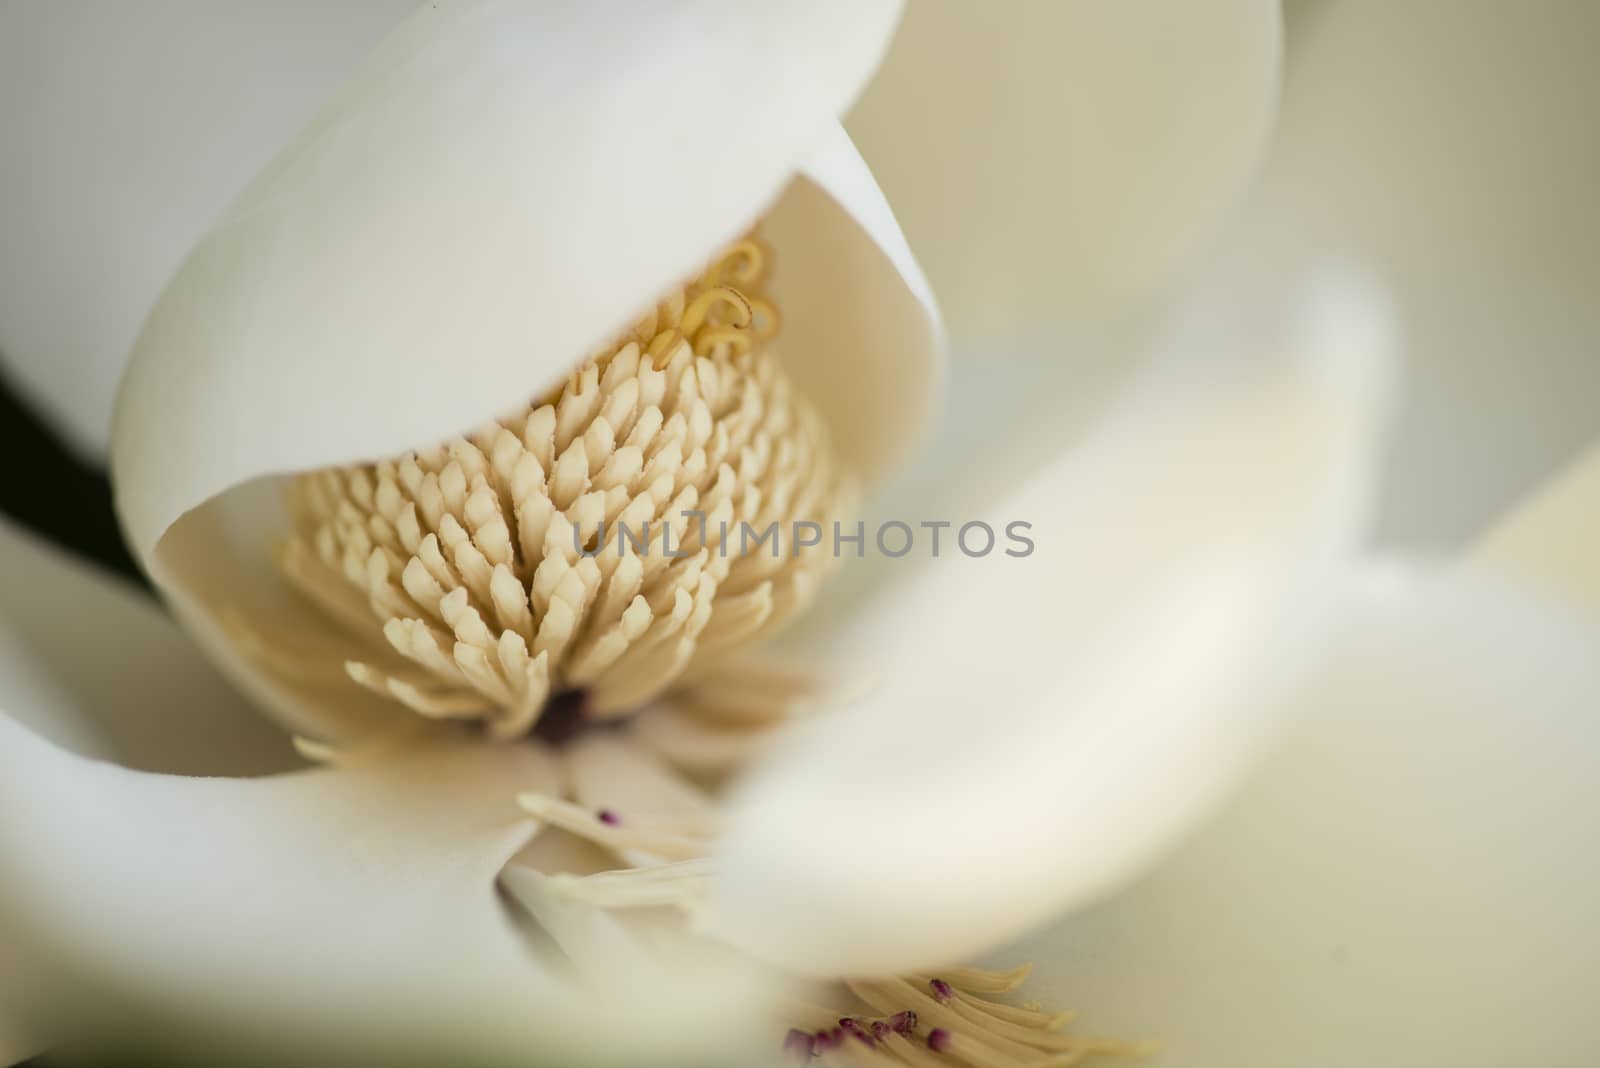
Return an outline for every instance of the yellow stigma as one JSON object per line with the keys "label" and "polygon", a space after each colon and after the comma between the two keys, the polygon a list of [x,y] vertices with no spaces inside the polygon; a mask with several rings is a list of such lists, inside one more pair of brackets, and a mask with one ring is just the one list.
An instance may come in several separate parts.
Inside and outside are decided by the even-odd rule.
{"label": "yellow stigma", "polygon": [[[481,719],[496,738],[516,738],[533,729],[551,697],[582,690],[595,716],[630,712],[715,657],[770,631],[808,603],[832,541],[796,549],[795,524],[816,524],[830,534],[851,496],[819,413],[792,389],[771,345],[780,320],[765,287],[771,256],[758,239],[746,238],[725,251],[702,275],[667,297],[618,342],[589,357],[559,389],[475,433],[379,463],[320,471],[297,477],[289,494],[295,532],[284,546],[282,568],[304,595],[372,639],[373,656],[346,663],[350,678],[429,717]],[[781,544],[755,539],[776,524]]]}

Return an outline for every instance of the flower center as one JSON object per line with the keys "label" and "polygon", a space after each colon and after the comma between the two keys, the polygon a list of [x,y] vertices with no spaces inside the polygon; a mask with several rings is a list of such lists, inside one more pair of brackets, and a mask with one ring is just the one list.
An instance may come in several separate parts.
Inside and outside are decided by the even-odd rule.
{"label": "flower center", "polygon": [[766,289],[770,252],[753,236],[731,246],[702,275],[664,299],[618,342],[594,354],[554,392],[475,433],[379,463],[318,471],[296,478],[289,495],[295,532],[282,549],[281,568],[306,597],[351,626],[383,637],[374,656],[345,664],[351,679],[428,717],[482,720],[497,738],[518,738],[534,728],[554,697],[582,691],[583,715],[604,719],[633,710],[728,651],[769,632],[805,607],[829,556],[791,531],[822,528],[840,518],[853,497],[819,413],[791,387],[770,344],[780,322]]}

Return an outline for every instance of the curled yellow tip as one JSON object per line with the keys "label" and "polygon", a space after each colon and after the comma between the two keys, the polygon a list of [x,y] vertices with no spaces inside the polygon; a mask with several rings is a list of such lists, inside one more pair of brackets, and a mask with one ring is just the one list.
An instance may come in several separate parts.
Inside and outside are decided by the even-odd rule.
{"label": "curled yellow tip", "polygon": [[301,735],[294,735],[291,739],[291,743],[296,752],[305,759],[313,763],[328,764],[336,761],[340,753],[336,747]]}

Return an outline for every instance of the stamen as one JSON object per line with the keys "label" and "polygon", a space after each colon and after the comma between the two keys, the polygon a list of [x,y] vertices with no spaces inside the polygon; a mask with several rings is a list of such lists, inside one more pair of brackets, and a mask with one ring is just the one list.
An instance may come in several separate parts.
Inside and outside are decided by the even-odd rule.
{"label": "stamen", "polygon": [[[917,1063],[892,1038],[916,1033],[928,1026],[926,1048],[974,1068],[1017,1068],[1024,1065],[1070,1065],[1090,1055],[1139,1056],[1152,1052],[1154,1045],[1061,1034],[1070,1013],[1049,1014],[996,1002],[964,992],[945,979],[925,979],[927,994],[907,980],[858,981],[846,984],[857,997],[880,1012],[887,1012],[897,1005],[903,1006],[898,1014],[884,1017],[884,1021],[904,1022],[902,1027],[873,1028],[872,1035],[909,1063]],[[1018,973],[993,973],[960,968],[951,972],[977,986],[1007,986]]]}
{"label": "stamen", "polygon": [[[301,475],[290,493],[296,532],[279,553],[283,574],[322,611],[373,644],[348,667],[350,679],[426,717],[479,720],[498,738],[522,737],[531,729],[550,740],[644,705],[684,675],[768,633],[804,607],[831,555],[814,546],[775,555],[740,539],[741,522],[757,533],[838,519],[851,499],[820,416],[790,385],[769,345],[779,312],[764,288],[771,255],[751,236],[730,247],[704,274],[660,302],[619,341],[587,358],[558,391],[479,432],[384,462]],[[562,694],[586,693],[585,716],[560,707]],[[751,714],[764,724],[772,702]],[[540,729],[556,710],[563,722]]]}
{"label": "stamen", "polygon": [[599,908],[618,910],[660,907],[672,907],[692,917],[700,911],[707,893],[711,872],[708,861],[686,860],[598,873],[585,876],[551,875],[546,882],[550,893],[572,900],[579,900]]}
{"label": "stamen", "polygon": [[293,735],[291,739],[292,746],[301,757],[314,764],[333,764],[337,762],[341,752],[336,746],[301,735]]}
{"label": "stamen", "polygon": [[523,810],[550,825],[580,836],[613,851],[637,850],[670,860],[703,859],[711,849],[707,841],[632,823],[608,822],[589,810],[561,799],[542,794],[525,794],[518,797],[518,803]]}
{"label": "stamen", "polygon": [[[1033,1006],[1007,1005],[972,992],[973,986],[1004,994],[1030,971],[1025,967],[1002,973],[963,968],[947,969],[960,983],[941,977],[847,981],[843,986],[871,1011],[838,1012],[800,1001],[786,1002],[784,1012],[795,1025],[782,1040],[785,1053],[842,1065],[910,1065],[922,1068],[956,1065],[972,1068],[1052,1068],[1074,1064],[1091,1055],[1134,1057],[1154,1052],[1154,1044],[1064,1034],[1071,1012],[1046,1013]],[[581,876],[551,875],[545,883],[550,894],[607,910],[674,907],[695,921],[701,917],[715,868],[713,859],[703,856]],[[665,856],[668,843],[686,845],[686,840],[660,834],[624,837],[620,817],[615,824],[604,819],[605,808],[595,813],[547,797],[531,795],[522,799],[523,807],[551,825],[575,832],[614,851],[633,849]]]}
{"label": "stamen", "polygon": [[999,972],[967,967],[946,968],[939,977],[957,989],[971,993],[1006,993],[1016,990],[1024,984],[1032,972],[1032,964],[1025,964],[1009,971]]}

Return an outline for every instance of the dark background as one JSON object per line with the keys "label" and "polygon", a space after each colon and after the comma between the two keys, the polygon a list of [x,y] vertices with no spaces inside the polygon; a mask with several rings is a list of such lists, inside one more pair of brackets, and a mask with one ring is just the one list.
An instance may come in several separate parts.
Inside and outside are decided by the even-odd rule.
{"label": "dark background", "polygon": [[123,539],[113,513],[109,484],[105,471],[74,456],[44,420],[34,412],[5,376],[0,374],[0,448],[8,459],[0,483],[0,513],[36,534],[77,555],[90,560],[148,589]]}

